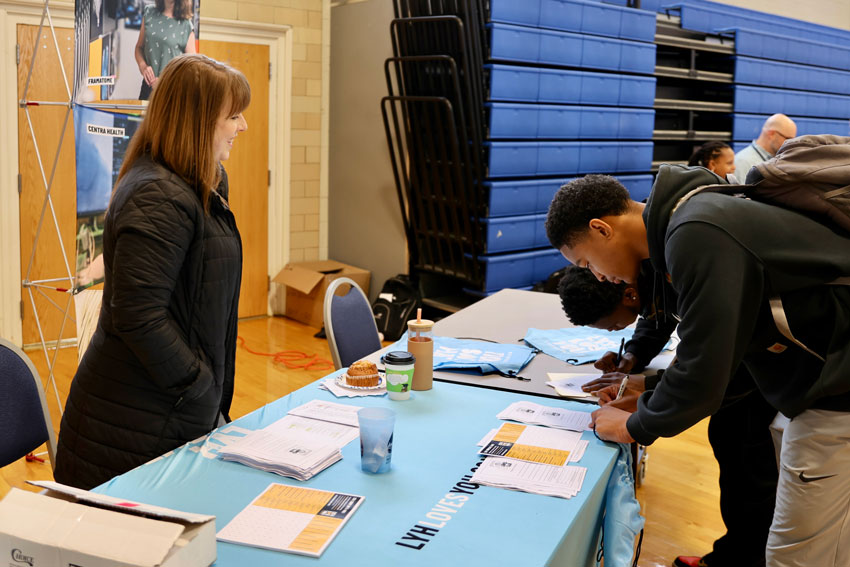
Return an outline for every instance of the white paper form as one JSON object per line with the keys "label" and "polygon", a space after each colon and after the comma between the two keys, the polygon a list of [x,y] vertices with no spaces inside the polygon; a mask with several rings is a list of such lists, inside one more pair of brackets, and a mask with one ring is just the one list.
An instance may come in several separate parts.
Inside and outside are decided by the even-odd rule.
{"label": "white paper form", "polygon": [[562,397],[581,399],[587,401],[598,402],[598,397],[581,389],[582,385],[601,376],[600,374],[553,373],[548,373],[549,380],[546,385],[554,387],[557,394]]}
{"label": "white paper form", "polygon": [[558,466],[563,466],[569,461],[571,454],[577,451],[582,433],[514,423],[504,423],[490,442],[480,450],[480,454],[503,457]]}
{"label": "white paper form", "polygon": [[584,431],[590,429],[591,417],[589,412],[563,409],[534,403],[529,401],[522,401],[513,403],[496,416],[500,419],[517,421],[530,424],[543,425],[550,427],[575,431]]}
{"label": "white paper form", "polygon": [[284,436],[304,434],[315,435],[326,439],[340,448],[359,437],[359,431],[358,427],[292,415],[287,415],[267,426],[262,430]]}
{"label": "white paper form", "polygon": [[272,483],[267,489],[238,514],[222,529],[217,533],[217,539],[221,541],[311,556],[319,557],[363,501],[365,497],[353,495]]}
{"label": "white paper form", "polygon": [[574,496],[580,491],[587,471],[586,467],[572,466],[554,466],[536,463],[532,463],[497,457],[488,457],[478,468],[471,478],[471,482],[498,487],[518,490],[533,493],[568,498]]}
{"label": "white paper form", "polygon": [[289,411],[288,414],[357,427],[358,427],[357,411],[363,407],[359,406],[354,406],[319,400],[312,400]]}
{"label": "white paper form", "polygon": [[[579,440],[574,451],[570,455],[568,462],[579,462],[589,445],[589,441],[585,440]],[[486,446],[498,432],[498,429],[491,429],[483,439],[477,443],[477,446],[482,447]]]}

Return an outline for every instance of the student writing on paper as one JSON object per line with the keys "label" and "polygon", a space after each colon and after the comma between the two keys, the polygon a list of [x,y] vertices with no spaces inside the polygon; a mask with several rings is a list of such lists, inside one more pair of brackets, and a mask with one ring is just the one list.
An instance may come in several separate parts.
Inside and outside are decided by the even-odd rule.
{"label": "student writing on paper", "polygon": [[228,415],[234,390],[237,320],[243,251],[234,216],[227,203],[229,188],[221,162],[228,158],[238,135],[248,128],[242,113],[250,101],[250,87],[242,72],[198,54],[178,56],[167,65],[153,93],[144,120],[130,142],[106,215],[104,234],[105,287],[98,325],[72,381],[61,424],[54,477],[57,481],[87,490],[214,430]]}
{"label": "student writing on paper", "polygon": [[550,241],[571,264],[587,268],[601,281],[636,283],[642,260],[651,260],[655,282],[669,281],[677,295],[676,311],[680,318],[678,355],[654,390],[643,393],[633,414],[606,405],[592,414],[597,433],[602,439],[649,444],[661,436],[673,436],[720,409],[729,382],[741,364],[745,364],[765,398],[790,420],[783,433],[775,509],[765,553],[767,566],[846,564],[850,551],[846,522],[850,507],[850,348],[850,286],[827,285],[850,272],[850,236],[797,211],[721,193],[691,193],[699,187],[718,182],[719,177],[705,169],[662,164],[646,205],[633,201],[624,186],[611,176],[589,175],[564,185],[554,198],[545,224]]}
{"label": "student writing on paper", "polygon": [[[742,366],[731,381],[721,408],[710,418],[708,430],[709,440],[720,469],[720,509],[728,532],[714,542],[713,550],[702,557],[682,556],[673,565],[686,566],[689,559],[701,560],[705,566],[733,565],[756,566],[764,564],[764,551],[774,509],[777,475],[773,444],[769,426],[776,412],[758,391],[749,373]],[[594,365],[607,373],[600,378],[584,385],[583,389],[600,397],[600,405],[608,405],[633,412],[637,409],[637,398],[644,390],[654,388],[663,374],[645,377],[630,374],[626,392],[619,400],[615,400],[620,382],[625,373],[642,370],[661,350],[676,327],[674,291],[666,284],[669,316],[665,317],[660,290],[652,294],[650,266],[644,266],[636,284],[599,282],[589,270],[570,266],[558,286],[564,312],[573,323],[602,328],[626,328],[640,315],[634,335],[625,347],[625,352],[619,365],[615,366],[616,353],[609,352]]]}

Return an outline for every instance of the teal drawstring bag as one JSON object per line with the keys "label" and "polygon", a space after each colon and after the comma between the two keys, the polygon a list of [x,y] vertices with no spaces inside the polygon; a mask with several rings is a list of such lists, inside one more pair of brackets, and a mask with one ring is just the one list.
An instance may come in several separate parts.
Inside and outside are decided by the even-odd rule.
{"label": "teal drawstring bag", "polygon": [[[597,565],[604,555],[605,567],[629,567],[637,564],[643,535],[644,519],[640,514],[640,505],[635,496],[635,487],[630,446],[620,443],[617,460],[606,488],[605,515],[603,521],[603,539],[597,559]],[[635,550],[635,539],[640,533],[640,539]]]}
{"label": "teal drawstring bag", "polygon": [[[617,352],[622,339],[631,340],[634,330],[629,328],[618,331],[606,331],[583,327],[551,329],[548,330],[529,328],[524,339],[526,343],[555,358],[573,365],[579,365],[594,362],[600,358],[608,351]],[[673,346],[673,341],[668,341],[664,348],[669,351]]]}
{"label": "teal drawstring bag", "polygon": [[[476,370],[483,374],[497,373],[501,375],[515,377],[531,361],[538,351],[525,345],[513,344],[505,344],[473,339],[462,339],[449,337],[433,336],[434,344],[433,366],[434,370]],[[400,339],[390,347],[390,351],[395,350],[407,350],[407,332]]]}

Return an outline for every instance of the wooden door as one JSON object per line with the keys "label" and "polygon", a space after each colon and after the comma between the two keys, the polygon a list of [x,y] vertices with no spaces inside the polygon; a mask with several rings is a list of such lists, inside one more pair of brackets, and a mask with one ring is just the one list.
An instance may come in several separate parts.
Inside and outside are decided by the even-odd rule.
{"label": "wooden door", "polygon": [[[18,119],[19,170],[21,175],[20,217],[21,274],[23,279],[34,281],[61,279],[41,285],[34,294],[38,316],[37,320],[26,289],[23,294],[23,344],[40,343],[39,325],[48,344],[59,340],[66,309],[74,318],[74,307],[69,294],[53,289],[71,287],[67,275],[75,272],[76,226],[76,197],[73,120],[68,118],[51,193],[57,223],[48,208],[42,218],[45,190],[33,139],[24,110],[20,109]],[[252,104],[245,113],[250,129],[238,137],[230,158],[226,164],[231,186],[231,203],[242,234],[244,253],[243,279],[239,315],[243,317],[267,314],[268,296],[268,112],[269,90],[268,68],[269,46],[203,41],[202,46],[210,57],[229,62],[247,75],[252,87]],[[18,71],[18,99],[23,98],[30,63],[34,50],[38,51],[26,99],[33,101],[62,101],[67,99],[58,58],[50,31],[46,28],[37,38],[38,26],[19,25],[17,29],[21,55]],[[50,177],[67,109],[60,106],[30,107],[30,116],[46,176]],[[68,80],[73,76],[73,29],[55,28]],[[67,340],[77,335],[73,319],[67,319],[60,337]]]}
{"label": "wooden door", "polygon": [[269,285],[268,276],[268,202],[269,180],[268,152],[269,128],[268,120],[269,104],[269,46],[263,45],[222,42],[201,39],[199,51],[217,60],[227,63],[245,74],[251,86],[251,104],[244,114],[249,129],[237,137],[229,159],[224,164],[228,174],[230,190],[230,204],[236,218],[243,245],[243,269],[239,313],[240,318],[267,314]]}
{"label": "wooden door", "polygon": [[[61,337],[65,339],[76,337],[76,329],[72,319],[64,320],[66,310],[73,318],[73,302],[69,293],[54,289],[71,287],[69,275],[73,276],[75,268],[76,197],[73,118],[69,113],[66,124],[67,106],[29,106],[29,112],[35,137],[31,135],[26,114],[22,108],[18,110],[19,171],[21,175],[20,210],[21,279],[32,281],[53,280],[32,288],[38,317],[36,321],[27,288],[23,290],[23,343],[31,344],[40,342],[38,324],[43,332],[45,341],[52,343]],[[38,26],[17,25],[17,40],[20,47],[20,61],[17,68],[18,100],[39,101],[69,101],[50,28],[44,28],[38,35]],[[73,77],[74,45],[73,29],[56,27],[56,37],[67,77],[71,81]],[[53,210],[45,209],[42,215],[46,191],[37,154],[40,155],[45,177],[50,178],[61,138],[61,147],[51,190]],[[31,62],[36,51],[35,64],[26,94],[25,89]]]}

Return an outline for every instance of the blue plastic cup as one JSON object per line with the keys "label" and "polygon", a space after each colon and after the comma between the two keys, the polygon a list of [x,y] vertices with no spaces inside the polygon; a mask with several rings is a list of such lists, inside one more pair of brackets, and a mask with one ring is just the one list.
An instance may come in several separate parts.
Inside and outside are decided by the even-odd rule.
{"label": "blue plastic cup", "polygon": [[395,418],[395,412],[389,409],[376,407],[361,408],[357,413],[360,432],[361,458],[361,470],[372,473],[383,473],[389,471],[391,464],[393,433]]}

